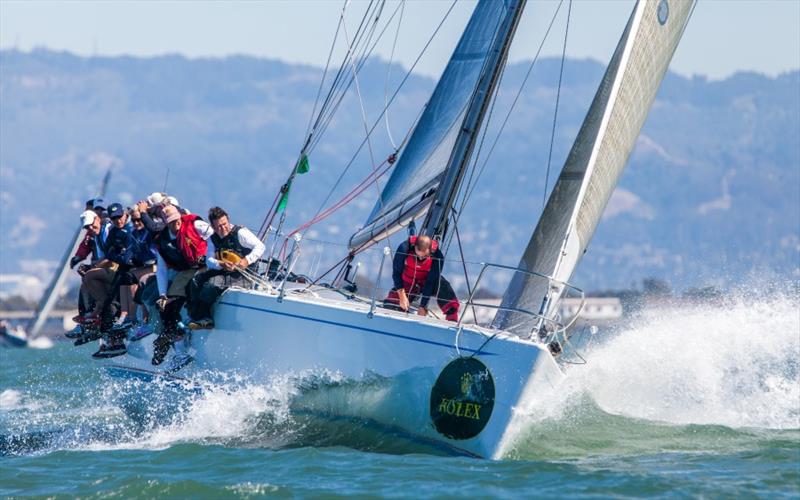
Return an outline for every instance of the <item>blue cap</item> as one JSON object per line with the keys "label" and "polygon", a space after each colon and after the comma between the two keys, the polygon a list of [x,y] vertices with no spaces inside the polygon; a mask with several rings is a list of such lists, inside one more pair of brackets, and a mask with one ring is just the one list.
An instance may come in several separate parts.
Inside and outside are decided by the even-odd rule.
{"label": "blue cap", "polygon": [[119,203],[114,203],[108,206],[108,214],[109,218],[114,218],[123,216],[125,213],[123,206]]}
{"label": "blue cap", "polygon": [[92,200],[92,209],[95,210],[105,210],[105,203],[103,199],[101,198],[96,198]]}

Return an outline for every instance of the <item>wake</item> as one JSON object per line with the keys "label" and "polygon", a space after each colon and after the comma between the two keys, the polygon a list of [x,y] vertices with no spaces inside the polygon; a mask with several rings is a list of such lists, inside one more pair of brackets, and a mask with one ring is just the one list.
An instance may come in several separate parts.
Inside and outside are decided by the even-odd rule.
{"label": "wake", "polygon": [[667,308],[651,310],[590,354],[590,365],[581,373],[574,373],[577,384],[606,412],[635,418],[679,424],[721,425],[735,428],[800,429],[800,317],[797,300],[783,297],[755,301],[745,297],[736,297],[729,304],[688,308]]}

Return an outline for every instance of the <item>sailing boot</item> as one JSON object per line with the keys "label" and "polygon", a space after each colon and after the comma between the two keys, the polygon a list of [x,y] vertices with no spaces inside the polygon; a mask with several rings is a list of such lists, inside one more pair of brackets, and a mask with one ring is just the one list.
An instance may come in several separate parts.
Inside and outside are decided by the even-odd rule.
{"label": "sailing boot", "polygon": [[76,338],[74,342],[74,346],[79,346],[87,343],[93,341],[101,339],[103,336],[98,323],[93,325],[83,325],[81,335]]}
{"label": "sailing boot", "polygon": [[153,365],[160,365],[173,345],[176,340],[182,337],[180,329],[178,325],[180,318],[180,310],[183,304],[183,300],[174,300],[166,304],[161,314],[163,329],[157,338],[153,341],[154,351],[153,357],[151,361]]}
{"label": "sailing boot", "polygon": [[112,330],[104,336],[105,342],[100,346],[99,350],[92,355],[95,358],[110,358],[126,354],[127,350],[124,342],[125,336],[125,331]]}
{"label": "sailing boot", "polygon": [[460,303],[456,300],[452,300],[443,305],[445,306],[440,308],[445,315],[446,320],[454,322],[458,322],[458,314]]}

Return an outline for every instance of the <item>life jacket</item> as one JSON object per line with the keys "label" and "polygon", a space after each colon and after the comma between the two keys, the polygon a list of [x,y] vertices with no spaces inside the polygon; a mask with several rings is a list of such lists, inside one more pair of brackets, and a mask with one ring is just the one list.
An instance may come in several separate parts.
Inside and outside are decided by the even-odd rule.
{"label": "life jacket", "polygon": [[248,248],[242,245],[238,237],[241,226],[235,225],[226,237],[220,238],[215,232],[211,237],[213,243],[217,251],[226,250],[231,250],[241,257],[245,257],[252,252],[252,248]]}
{"label": "life jacket", "polygon": [[156,238],[156,247],[164,260],[170,268],[180,271],[200,267],[199,261],[206,253],[207,243],[195,229],[194,222],[200,218],[196,215],[190,214],[181,216],[182,224],[175,238],[171,238],[169,227],[165,227]]}
{"label": "life jacket", "polygon": [[187,270],[191,267],[186,261],[177,245],[178,240],[171,238],[168,226],[166,227],[156,235],[155,245],[159,253],[169,268],[179,271]]}
{"label": "life jacket", "polygon": [[[424,285],[433,263],[433,257],[431,256],[422,261],[417,258],[414,249],[417,238],[417,236],[411,236],[408,241],[409,243],[409,255],[406,256],[402,275],[403,287],[407,293],[416,294],[420,292]],[[433,239],[431,247],[431,255],[438,249],[438,242]]]}
{"label": "life jacket", "polygon": [[193,222],[201,218],[195,214],[181,215],[182,224],[177,234],[177,246],[186,261],[190,267],[199,267],[202,258],[206,255],[207,243],[197,231]]}
{"label": "life jacket", "polygon": [[[211,237],[217,253],[217,257],[221,258],[222,251],[227,250],[235,253],[239,257],[245,257],[251,253],[253,249],[243,246],[238,237],[241,226],[235,224],[229,233],[226,237],[220,238],[215,232]],[[254,268],[256,265],[255,263],[247,267]]]}
{"label": "life jacket", "polygon": [[135,247],[135,242],[126,227],[120,228],[116,227],[112,227],[108,235],[106,242],[106,258],[118,264],[130,265]]}
{"label": "life jacket", "polygon": [[143,229],[130,231],[135,243],[135,247],[133,261],[136,266],[142,266],[148,263],[152,264],[155,259],[155,255],[151,252],[150,245],[152,241],[151,232],[145,228],[141,228]]}

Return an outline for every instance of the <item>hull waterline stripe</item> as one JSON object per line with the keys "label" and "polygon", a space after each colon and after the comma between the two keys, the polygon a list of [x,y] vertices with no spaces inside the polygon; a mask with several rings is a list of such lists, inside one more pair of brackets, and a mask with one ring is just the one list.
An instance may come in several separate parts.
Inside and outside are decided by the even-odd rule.
{"label": "hull waterline stripe", "polygon": [[[332,321],[283,312],[279,312],[267,309],[221,301],[220,304],[263,312],[278,315],[300,319],[308,321],[344,327],[396,338],[418,342],[443,347],[450,349],[454,349],[454,345],[414,337],[397,334],[389,332]],[[496,356],[498,354],[459,346],[459,350],[489,356]]]}

